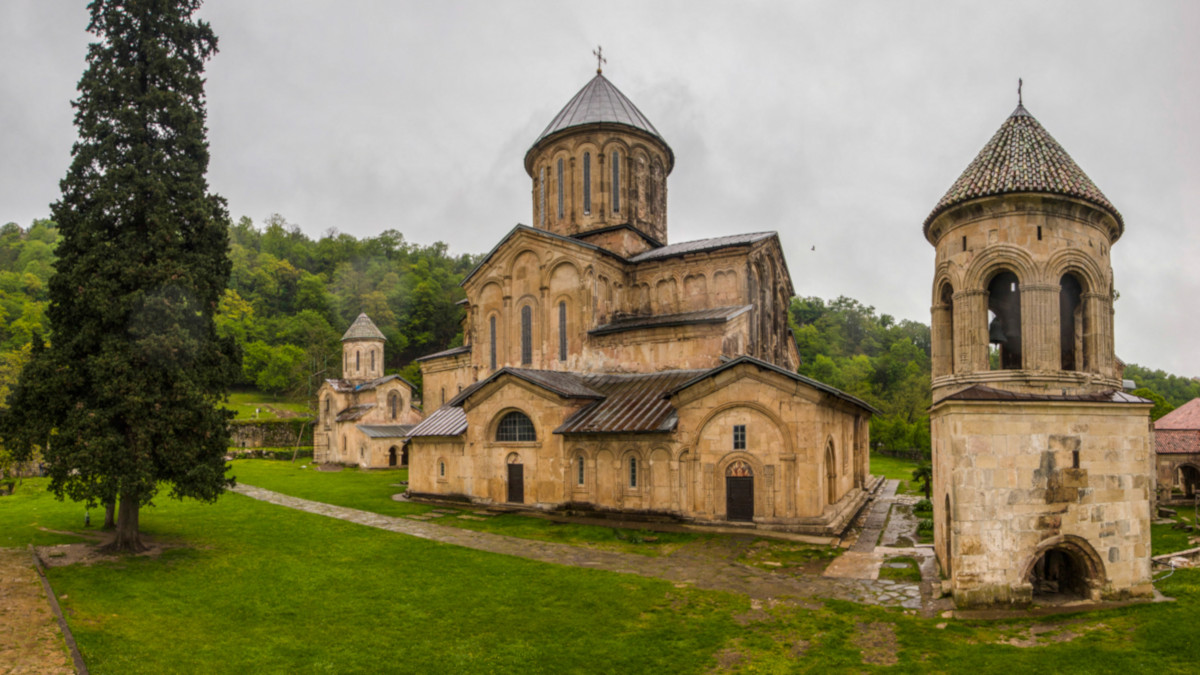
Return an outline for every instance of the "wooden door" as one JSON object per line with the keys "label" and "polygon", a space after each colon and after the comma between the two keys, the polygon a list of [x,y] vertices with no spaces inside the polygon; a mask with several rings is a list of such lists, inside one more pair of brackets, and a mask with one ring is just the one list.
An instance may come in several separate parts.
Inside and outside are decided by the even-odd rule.
{"label": "wooden door", "polygon": [[508,474],[508,484],[507,501],[510,503],[523,503],[523,464],[507,464]]}
{"label": "wooden door", "polygon": [[754,513],[753,476],[726,476],[727,519],[733,521],[752,521]]}

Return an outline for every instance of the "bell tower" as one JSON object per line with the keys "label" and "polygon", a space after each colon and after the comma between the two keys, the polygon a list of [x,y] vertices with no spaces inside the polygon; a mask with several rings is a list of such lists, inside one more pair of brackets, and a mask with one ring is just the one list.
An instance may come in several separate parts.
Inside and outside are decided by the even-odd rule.
{"label": "bell tower", "polygon": [[667,177],[675,165],[673,152],[643,113],[603,75],[600,67],[595,75],[552,120],[525,155],[525,168],[532,180],[533,227],[584,240],[628,257],[667,244]]}
{"label": "bell tower", "polygon": [[384,343],[387,339],[365,313],[360,314],[342,337],[343,353],[343,380],[364,381],[377,379],[383,377],[384,367]]}
{"label": "bell tower", "polygon": [[1121,366],[1114,352],[1111,247],[1125,231],[1121,214],[1038,121],[1020,103],[927,217],[923,233],[937,251],[932,294],[932,356],[935,549],[958,605],[1025,604],[1044,595],[1073,595],[1089,599],[1150,594],[1149,519],[1153,480],[1147,402],[1121,392]]}

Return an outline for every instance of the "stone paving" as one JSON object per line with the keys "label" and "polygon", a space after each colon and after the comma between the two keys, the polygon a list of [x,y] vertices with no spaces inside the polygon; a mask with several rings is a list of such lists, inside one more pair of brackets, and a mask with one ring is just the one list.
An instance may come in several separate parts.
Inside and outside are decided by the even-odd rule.
{"label": "stone paving", "polygon": [[68,675],[75,672],[57,621],[51,611],[47,597],[34,566],[30,552],[22,549],[0,548],[0,673],[28,675]]}
{"label": "stone paving", "polygon": [[735,592],[760,600],[789,596],[804,598],[831,598],[863,603],[922,609],[922,585],[887,580],[808,575],[793,576],[748,565],[737,561],[757,537],[754,533],[706,539],[685,545],[667,555],[655,557],[519,538],[446,526],[409,517],[394,517],[293,497],[245,484],[238,484],[232,491],[269,503],[433,541],[550,563],[604,570],[664,579],[681,586],[688,585],[703,589]]}

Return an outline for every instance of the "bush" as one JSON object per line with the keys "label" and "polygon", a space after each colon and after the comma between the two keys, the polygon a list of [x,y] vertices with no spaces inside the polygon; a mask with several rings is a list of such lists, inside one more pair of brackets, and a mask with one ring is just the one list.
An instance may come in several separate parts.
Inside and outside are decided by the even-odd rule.
{"label": "bush", "polygon": [[921,519],[918,523],[918,532],[932,532],[934,528],[934,524],[933,520],[929,518],[924,518],[926,519]]}
{"label": "bush", "polygon": [[914,505],[913,510],[919,512],[923,511],[926,512],[932,512],[933,508],[932,502],[928,499],[923,498]]}

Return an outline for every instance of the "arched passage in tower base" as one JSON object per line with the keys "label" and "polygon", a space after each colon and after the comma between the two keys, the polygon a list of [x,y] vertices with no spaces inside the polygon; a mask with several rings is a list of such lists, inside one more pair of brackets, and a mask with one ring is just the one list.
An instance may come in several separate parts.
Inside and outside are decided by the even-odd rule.
{"label": "arched passage in tower base", "polygon": [[1041,603],[1066,602],[1076,600],[1099,600],[1106,577],[1103,562],[1086,540],[1072,535],[1061,535],[1042,542],[1026,563],[1021,578],[1031,586],[1033,602]]}

